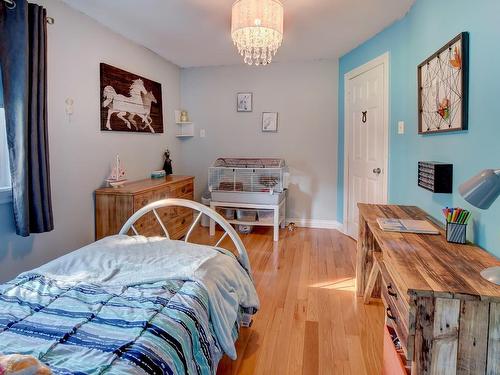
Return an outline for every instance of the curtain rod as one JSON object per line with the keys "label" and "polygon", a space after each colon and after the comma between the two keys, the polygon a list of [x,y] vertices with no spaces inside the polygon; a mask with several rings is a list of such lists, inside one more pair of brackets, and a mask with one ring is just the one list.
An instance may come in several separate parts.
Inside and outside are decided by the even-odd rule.
{"label": "curtain rod", "polygon": [[[6,7],[11,10],[15,8],[17,4],[16,3],[14,0],[2,0],[6,3]],[[55,23],[55,19],[52,17],[46,17],[46,19],[47,23],[51,25]]]}

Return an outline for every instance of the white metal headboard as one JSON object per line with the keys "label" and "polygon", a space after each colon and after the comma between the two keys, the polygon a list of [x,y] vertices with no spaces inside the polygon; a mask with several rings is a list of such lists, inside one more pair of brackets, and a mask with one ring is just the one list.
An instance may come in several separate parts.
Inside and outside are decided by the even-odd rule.
{"label": "white metal headboard", "polygon": [[246,248],[235,230],[219,213],[200,203],[191,200],[171,198],[167,198],[149,204],[134,213],[126,222],[118,233],[125,236],[131,229],[135,236],[139,234],[134,225],[141,217],[152,211],[155,217],[167,238],[170,239],[169,234],[157,211],[158,208],[177,206],[190,208],[199,213],[184,237],[184,242],[188,242],[189,238],[204,213],[222,227],[224,234],[214,246],[219,246],[227,235],[228,235],[236,247],[238,254],[238,258],[243,267],[248,271],[251,278],[252,276],[250,264]]}

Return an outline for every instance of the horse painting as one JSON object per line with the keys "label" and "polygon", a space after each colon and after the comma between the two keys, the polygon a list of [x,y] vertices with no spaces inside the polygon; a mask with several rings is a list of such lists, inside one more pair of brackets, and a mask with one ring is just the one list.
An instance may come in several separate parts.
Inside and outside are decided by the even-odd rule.
{"label": "horse painting", "polygon": [[102,92],[101,115],[101,130],[105,130],[110,131],[115,130],[124,131],[147,132],[152,133],[163,132],[163,126],[161,112],[161,85],[146,79],[107,65],[101,63],[101,82]]}

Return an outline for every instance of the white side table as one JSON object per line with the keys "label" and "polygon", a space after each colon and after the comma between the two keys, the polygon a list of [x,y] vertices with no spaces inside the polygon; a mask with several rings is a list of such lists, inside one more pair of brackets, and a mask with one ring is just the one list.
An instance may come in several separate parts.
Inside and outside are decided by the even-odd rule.
{"label": "white side table", "polygon": [[[220,208],[240,209],[251,210],[272,210],[273,212],[272,220],[254,221],[242,221],[235,219],[226,219],[229,223],[237,225],[268,226],[273,226],[273,241],[279,241],[279,227],[284,228],[286,219],[286,197],[281,200],[281,202],[275,205],[261,204],[234,203],[230,202],[223,202],[211,201],[210,206],[213,210]],[[210,236],[215,236],[215,221],[210,219]]]}

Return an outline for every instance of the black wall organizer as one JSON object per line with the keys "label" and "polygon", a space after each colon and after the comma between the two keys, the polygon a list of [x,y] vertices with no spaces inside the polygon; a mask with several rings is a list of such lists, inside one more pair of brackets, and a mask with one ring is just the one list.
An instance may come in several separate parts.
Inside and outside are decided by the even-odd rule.
{"label": "black wall organizer", "polygon": [[453,173],[453,165],[451,164],[429,161],[418,161],[418,186],[433,192],[436,193],[452,193]]}

